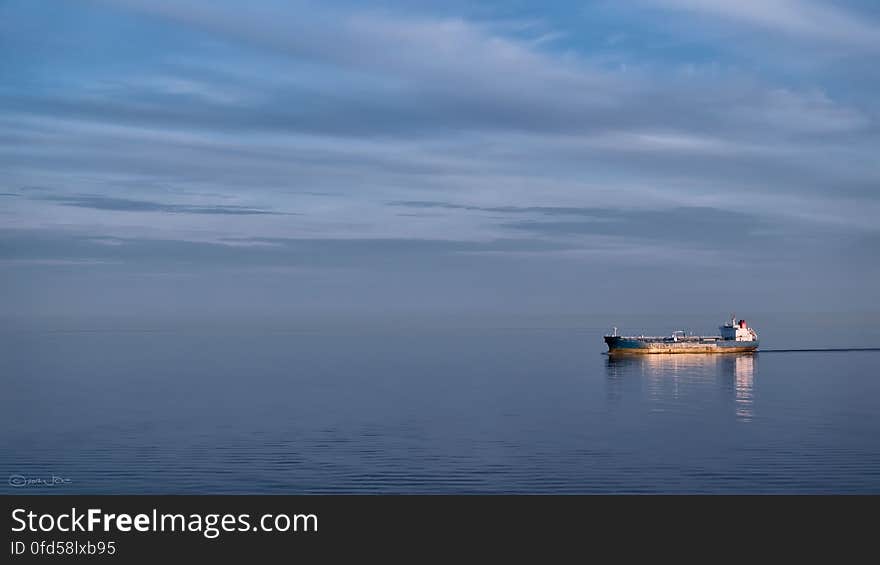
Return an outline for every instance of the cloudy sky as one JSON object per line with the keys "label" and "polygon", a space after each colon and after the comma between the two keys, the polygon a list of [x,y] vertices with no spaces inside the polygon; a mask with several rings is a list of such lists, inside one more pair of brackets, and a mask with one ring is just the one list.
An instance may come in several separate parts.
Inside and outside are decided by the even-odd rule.
{"label": "cloudy sky", "polygon": [[136,0],[98,2],[5,0],[0,12],[0,311],[19,316],[96,313],[148,314],[430,311],[583,313],[602,312],[856,311],[880,304],[880,87],[880,5],[872,0],[658,0],[554,2],[340,2]]}

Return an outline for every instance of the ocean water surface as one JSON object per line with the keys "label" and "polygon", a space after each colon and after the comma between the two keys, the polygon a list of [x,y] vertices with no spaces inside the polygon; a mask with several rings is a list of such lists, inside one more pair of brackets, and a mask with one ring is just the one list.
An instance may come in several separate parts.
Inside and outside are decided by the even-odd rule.
{"label": "ocean water surface", "polygon": [[[400,323],[368,324],[178,324],[125,323],[7,324],[0,347],[0,469],[5,493],[704,493],[880,493],[880,351],[765,352],[725,356],[682,355],[613,359],[603,354],[604,321],[584,318],[514,324]],[[858,341],[844,334],[852,320],[781,321],[768,316],[757,325],[764,349],[872,346],[880,342],[868,319]],[[663,320],[631,321],[633,333],[664,327]]]}

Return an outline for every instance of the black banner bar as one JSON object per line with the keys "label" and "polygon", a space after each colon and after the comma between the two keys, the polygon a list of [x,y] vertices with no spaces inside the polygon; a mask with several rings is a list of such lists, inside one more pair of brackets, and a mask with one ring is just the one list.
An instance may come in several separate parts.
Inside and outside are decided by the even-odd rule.
{"label": "black banner bar", "polygon": [[839,558],[874,539],[871,521],[858,520],[858,516],[870,517],[877,506],[877,497],[738,496],[734,497],[674,496],[337,496],[3,496],[6,563],[44,562],[70,559],[120,563],[149,562],[170,558],[205,559],[283,556],[327,559],[353,555],[421,559],[427,557],[466,558],[475,547],[494,555],[546,557],[573,551],[586,557],[601,549],[623,557],[648,550],[664,556],[698,555],[706,545],[718,552],[749,552],[760,546],[791,553],[827,551]]}

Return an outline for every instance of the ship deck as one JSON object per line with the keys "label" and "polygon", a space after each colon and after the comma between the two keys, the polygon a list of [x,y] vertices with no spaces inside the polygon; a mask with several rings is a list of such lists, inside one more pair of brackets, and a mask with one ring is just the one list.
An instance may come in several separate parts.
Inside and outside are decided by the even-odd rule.
{"label": "ship deck", "polygon": [[713,342],[722,340],[722,336],[679,336],[675,338],[668,336],[605,336],[608,337],[615,337],[624,340],[633,340],[650,343],[665,343],[686,342],[690,343]]}

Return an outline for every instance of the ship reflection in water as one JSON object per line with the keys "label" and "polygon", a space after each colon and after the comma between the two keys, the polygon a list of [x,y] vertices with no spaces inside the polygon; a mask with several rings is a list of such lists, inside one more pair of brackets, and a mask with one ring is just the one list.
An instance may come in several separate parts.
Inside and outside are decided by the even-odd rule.
{"label": "ship reflection in water", "polygon": [[[732,404],[732,411],[738,421],[749,422],[754,418],[755,388],[755,378],[757,367],[757,356],[753,354],[709,355],[695,354],[650,354],[652,355],[610,356],[606,360],[608,400],[619,403],[628,394],[641,394],[647,399],[652,412],[678,411],[691,399],[696,400],[712,388],[722,392]],[[703,405],[694,401],[694,409]]]}
{"label": "ship reflection in water", "polygon": [[751,421],[753,416],[754,392],[754,381],[755,359],[754,355],[746,355],[733,357],[734,367],[736,412],[737,418],[746,421]]}

